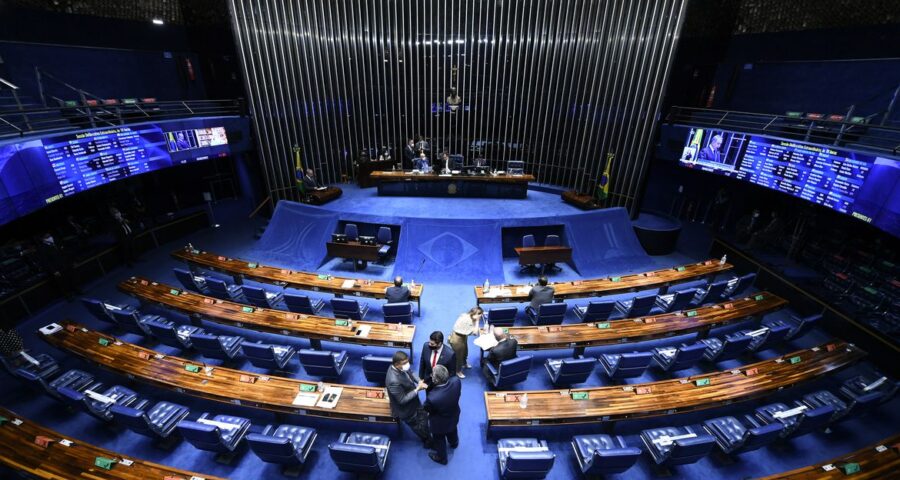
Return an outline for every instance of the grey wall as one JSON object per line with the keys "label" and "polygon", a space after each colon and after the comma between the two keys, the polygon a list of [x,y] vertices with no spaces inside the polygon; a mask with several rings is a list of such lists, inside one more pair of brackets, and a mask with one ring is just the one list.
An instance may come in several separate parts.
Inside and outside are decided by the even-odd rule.
{"label": "grey wall", "polygon": [[[353,164],[361,148],[391,145],[398,157],[406,138],[423,134],[437,148],[487,159],[499,169],[510,159],[525,159],[527,170],[543,182],[593,191],[608,152],[616,153],[610,181],[614,204],[632,208],[643,177],[658,110],[681,23],[685,0],[483,0],[228,0],[257,132],[257,141],[268,187],[276,200],[294,197],[292,145],[301,146],[304,165],[314,167],[331,182],[353,174]],[[444,111],[454,65],[459,68],[458,87],[465,107],[454,114]]]}

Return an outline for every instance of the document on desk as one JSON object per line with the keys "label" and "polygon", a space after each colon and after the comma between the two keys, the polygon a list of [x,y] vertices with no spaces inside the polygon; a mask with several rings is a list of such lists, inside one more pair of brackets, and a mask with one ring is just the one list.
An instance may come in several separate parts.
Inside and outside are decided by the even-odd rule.
{"label": "document on desk", "polygon": [[485,297],[489,298],[506,297],[512,295],[512,290],[508,288],[499,289],[495,287],[490,289],[488,293],[485,294]]}
{"label": "document on desk", "polygon": [[346,279],[348,280],[344,280],[341,286],[341,288],[346,289],[350,289],[354,288],[355,284],[355,280],[351,279]]}
{"label": "document on desk", "polygon": [[317,407],[331,409],[335,407],[342,393],[343,387],[327,386],[324,391],[321,398],[316,405]]}
{"label": "document on desk", "polygon": [[305,406],[307,407],[315,405],[319,398],[319,392],[306,392],[300,391],[296,396],[292,403],[293,405],[298,406]]}
{"label": "document on desk", "polygon": [[328,188],[323,186],[321,187],[316,187],[315,190],[320,191],[328,190],[326,189]]}
{"label": "document on desk", "polygon": [[476,340],[475,338],[474,344],[479,347],[483,350],[487,350],[496,346],[498,342],[492,333],[486,333],[480,335]]}
{"label": "document on desk", "polygon": [[371,329],[371,325],[360,325],[357,329],[355,335],[362,338],[366,338],[368,335]]}
{"label": "document on desk", "polygon": [[516,294],[519,295],[525,295],[529,294],[532,288],[532,287],[528,285],[524,285],[516,288]]}

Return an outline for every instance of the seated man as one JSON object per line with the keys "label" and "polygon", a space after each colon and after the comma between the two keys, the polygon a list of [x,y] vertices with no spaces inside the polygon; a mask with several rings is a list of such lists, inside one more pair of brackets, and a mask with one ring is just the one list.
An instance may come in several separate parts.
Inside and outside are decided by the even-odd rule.
{"label": "seated man", "polygon": [[[500,363],[506,360],[512,359],[517,357],[517,350],[518,346],[516,338],[511,337],[502,327],[493,327],[493,335],[499,344],[488,350],[487,362],[494,366],[495,368],[499,368]],[[486,362],[483,368],[483,373],[485,377],[490,379],[492,376]]]}
{"label": "seated man", "polygon": [[324,187],[320,185],[317,179],[313,170],[308,168],[302,180],[307,190],[312,190]]}
{"label": "seated man", "polygon": [[430,165],[428,160],[424,152],[425,151],[420,151],[419,156],[414,160],[413,165],[414,169],[419,170],[424,172],[430,170]]}
{"label": "seated man", "polygon": [[555,292],[554,288],[548,285],[548,280],[546,276],[541,276],[538,280],[538,285],[532,287],[528,295],[531,307],[537,312],[540,305],[553,302],[553,297]]}
{"label": "seated man", "polygon": [[399,303],[408,302],[410,297],[410,291],[407,287],[403,285],[403,280],[401,276],[396,276],[394,279],[394,285],[385,289],[385,296],[387,303]]}

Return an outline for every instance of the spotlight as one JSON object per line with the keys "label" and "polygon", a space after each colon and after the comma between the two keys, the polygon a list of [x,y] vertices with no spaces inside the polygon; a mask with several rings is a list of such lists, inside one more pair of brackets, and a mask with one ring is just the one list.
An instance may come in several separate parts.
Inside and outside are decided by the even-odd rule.
{"label": "spotlight", "polygon": [[153,18],[152,21],[153,24],[158,25],[163,25],[164,23],[164,21],[162,19],[158,18]]}

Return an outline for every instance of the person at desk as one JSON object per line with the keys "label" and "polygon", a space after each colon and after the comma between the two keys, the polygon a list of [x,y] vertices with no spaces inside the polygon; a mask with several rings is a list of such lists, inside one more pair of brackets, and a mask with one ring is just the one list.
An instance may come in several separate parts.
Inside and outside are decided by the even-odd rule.
{"label": "person at desk", "polygon": [[401,303],[408,302],[410,298],[410,289],[403,284],[403,280],[401,276],[396,276],[394,279],[394,285],[385,289],[385,296],[387,303]]}
{"label": "person at desk", "polygon": [[435,166],[440,168],[443,173],[449,173],[451,169],[450,168],[449,156],[446,152],[442,152],[439,156]]}
{"label": "person at desk", "polygon": [[314,171],[310,168],[307,168],[302,180],[307,190],[313,190],[321,187],[315,175]]}
{"label": "person at desk", "polygon": [[488,364],[492,365],[495,369],[499,368],[500,363],[507,360],[516,358],[518,345],[516,339],[512,337],[501,327],[493,327],[493,334],[498,343],[497,345],[488,350],[487,362],[483,365],[483,373],[485,377],[490,380],[493,376],[488,368]]}
{"label": "person at desk", "polygon": [[418,396],[418,392],[427,388],[427,384],[415,376],[410,370],[409,356],[404,351],[396,351],[392,358],[392,364],[387,371],[385,383],[391,410],[391,415],[400,419],[410,427],[413,431],[423,442],[425,449],[431,449],[433,442],[428,425],[428,419]]}
{"label": "person at desk", "polygon": [[430,168],[430,165],[427,157],[426,156],[424,151],[420,151],[419,155],[414,160],[413,164],[413,168],[417,170],[423,171],[423,172]]}
{"label": "person at desk", "polygon": [[461,393],[461,383],[459,379],[451,375],[447,368],[442,365],[436,365],[432,376],[434,385],[427,391],[424,409],[429,415],[429,423],[434,442],[435,452],[429,453],[429,457],[434,461],[443,465],[447,465],[447,446],[448,440],[451,448],[458,448],[459,440],[457,427],[460,413],[459,401]]}
{"label": "person at desk", "polygon": [[528,297],[530,301],[530,305],[533,310],[537,311],[540,305],[553,302],[553,297],[555,292],[554,288],[548,285],[548,280],[546,276],[541,276],[538,280],[538,285],[533,286],[529,292]]}
{"label": "person at desk", "polygon": [[468,336],[480,334],[479,325],[483,317],[483,310],[480,306],[475,306],[465,313],[459,315],[454,324],[449,340],[449,342],[456,356],[456,375],[460,378],[466,378],[462,371],[465,368],[471,368],[467,361],[468,355]]}
{"label": "person at desk", "polygon": [[432,377],[434,370],[437,366],[444,366],[451,376],[456,374],[456,358],[455,353],[452,348],[444,345],[444,334],[440,331],[434,331],[431,334],[428,342],[423,346],[419,366],[419,377],[429,385],[429,389],[435,385],[434,379]]}

